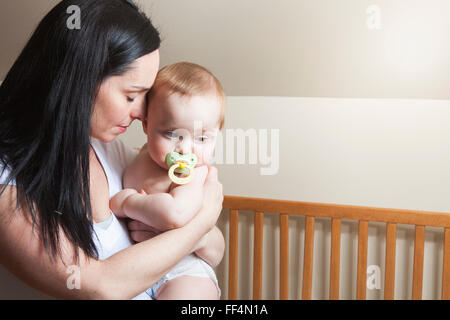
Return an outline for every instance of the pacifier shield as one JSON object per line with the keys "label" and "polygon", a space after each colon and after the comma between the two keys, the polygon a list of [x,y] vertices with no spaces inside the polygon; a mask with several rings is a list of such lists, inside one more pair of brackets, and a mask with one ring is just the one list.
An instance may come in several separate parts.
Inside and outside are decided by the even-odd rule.
{"label": "pacifier shield", "polygon": [[191,172],[195,167],[197,163],[198,159],[196,155],[194,154],[189,154],[183,155],[176,152],[170,152],[166,157],[166,163],[170,169],[174,165],[182,163],[185,167],[189,167],[187,168],[183,168],[179,166],[175,169],[175,173],[183,174],[187,174]]}

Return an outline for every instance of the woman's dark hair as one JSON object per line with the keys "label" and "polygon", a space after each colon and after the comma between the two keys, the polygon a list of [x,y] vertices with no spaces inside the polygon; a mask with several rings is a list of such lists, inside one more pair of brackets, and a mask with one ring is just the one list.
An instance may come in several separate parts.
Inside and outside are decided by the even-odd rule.
{"label": "woman's dark hair", "polygon": [[[93,239],[93,221],[90,200],[89,175],[90,125],[94,102],[101,83],[109,77],[127,72],[133,61],[158,49],[161,41],[159,34],[148,17],[129,0],[63,0],[47,14],[40,23],[6,77],[0,88],[0,165],[10,170],[8,183],[15,180],[17,188],[17,206],[30,213],[34,227],[38,226],[44,246],[52,257],[61,256],[59,231],[60,227],[75,248],[75,258],[79,259],[79,249],[83,250],[87,256],[95,258],[98,254]],[[78,6],[81,20],[80,29],[70,28],[68,22],[74,13],[68,7]],[[0,195],[5,191],[4,185]]]}

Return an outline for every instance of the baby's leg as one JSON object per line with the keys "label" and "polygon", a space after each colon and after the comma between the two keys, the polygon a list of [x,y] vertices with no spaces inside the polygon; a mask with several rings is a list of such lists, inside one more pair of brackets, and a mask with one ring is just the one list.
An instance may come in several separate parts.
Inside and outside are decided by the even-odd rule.
{"label": "baby's leg", "polygon": [[213,280],[208,277],[181,276],[168,281],[160,287],[156,295],[156,300],[219,300],[218,290]]}

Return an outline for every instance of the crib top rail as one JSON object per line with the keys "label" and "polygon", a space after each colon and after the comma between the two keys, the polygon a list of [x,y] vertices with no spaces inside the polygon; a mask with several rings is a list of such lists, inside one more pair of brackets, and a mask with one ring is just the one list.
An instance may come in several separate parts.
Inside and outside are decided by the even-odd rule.
{"label": "crib top rail", "polygon": [[317,203],[272,199],[231,196],[224,196],[223,208],[228,209],[244,210],[262,212],[268,212],[284,214],[310,216],[317,217],[338,218],[352,220],[357,220],[392,223],[429,226],[450,228],[450,213],[424,211],[397,209],[379,208],[349,205]]}

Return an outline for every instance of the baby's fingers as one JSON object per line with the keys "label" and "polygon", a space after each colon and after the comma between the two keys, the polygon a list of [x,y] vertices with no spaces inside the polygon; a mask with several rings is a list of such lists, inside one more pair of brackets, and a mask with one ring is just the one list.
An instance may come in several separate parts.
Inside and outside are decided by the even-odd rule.
{"label": "baby's fingers", "polygon": [[131,235],[132,240],[139,243],[140,242],[145,241],[152,238],[156,236],[156,234],[151,233],[153,232],[141,231],[132,231],[134,232],[130,232],[130,237]]}
{"label": "baby's fingers", "polygon": [[160,231],[139,221],[135,220],[131,220],[128,224],[128,230],[131,231],[145,231],[150,232],[157,233]]}

